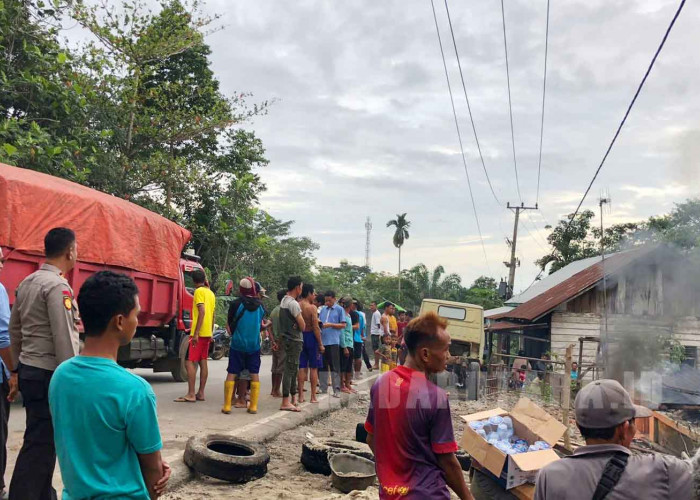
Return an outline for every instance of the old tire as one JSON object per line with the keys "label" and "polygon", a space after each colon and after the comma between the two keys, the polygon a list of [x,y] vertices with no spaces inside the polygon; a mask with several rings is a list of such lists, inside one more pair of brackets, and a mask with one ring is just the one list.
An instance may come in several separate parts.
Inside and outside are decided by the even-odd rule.
{"label": "old tire", "polygon": [[364,423],[359,423],[356,427],[356,441],[360,443],[367,443],[368,432],[365,428]]}
{"label": "old tire", "polygon": [[460,464],[463,471],[469,471],[471,467],[471,456],[465,451],[460,449],[456,453],[456,457]]}
{"label": "old tire", "polygon": [[222,343],[220,342],[216,344],[215,344],[212,350],[211,357],[212,360],[219,360],[223,358],[225,354],[225,349]]}
{"label": "old tire", "polygon": [[183,334],[182,336],[178,353],[178,360],[177,366],[172,369],[171,373],[173,377],[176,382],[183,382],[187,381],[187,377],[186,362],[188,354],[189,348],[189,336]]}
{"label": "old tire", "polygon": [[338,453],[349,453],[374,461],[374,457],[368,445],[359,444],[354,441],[329,438],[325,439],[317,439],[305,442],[302,447],[301,463],[308,471],[316,474],[331,475],[331,471],[329,461],[329,456]]}
{"label": "old tire", "polygon": [[184,462],[198,473],[229,482],[240,484],[263,477],[266,473],[270,457],[266,449],[263,445],[224,435],[213,434],[202,437],[192,437],[188,440],[184,455]]}

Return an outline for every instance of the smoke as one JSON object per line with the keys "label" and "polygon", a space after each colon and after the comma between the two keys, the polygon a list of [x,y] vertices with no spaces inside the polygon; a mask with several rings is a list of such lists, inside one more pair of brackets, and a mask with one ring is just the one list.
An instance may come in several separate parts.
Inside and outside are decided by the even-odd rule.
{"label": "smoke", "polygon": [[672,163],[672,172],[678,183],[688,187],[698,193],[700,184],[700,128],[683,131],[677,139],[677,154]]}
{"label": "smoke", "polygon": [[[700,273],[695,256],[668,245],[660,245],[652,251],[641,256],[607,279],[607,329],[605,315],[601,315],[601,346],[603,362],[607,356],[605,376],[616,379],[647,402],[678,404],[700,404],[700,370],[681,371],[680,366],[686,353],[685,347],[700,343]],[[602,288],[600,284],[598,297],[601,302]],[[668,388],[681,389],[674,392]],[[695,390],[686,389],[694,386]]]}

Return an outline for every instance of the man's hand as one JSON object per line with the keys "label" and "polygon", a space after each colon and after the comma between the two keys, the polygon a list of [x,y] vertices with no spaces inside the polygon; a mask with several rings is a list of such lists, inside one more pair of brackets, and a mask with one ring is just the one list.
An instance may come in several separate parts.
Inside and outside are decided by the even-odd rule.
{"label": "man's hand", "polygon": [[10,378],[8,382],[9,386],[9,391],[6,399],[10,402],[15,402],[18,392],[18,377],[17,373],[12,373]]}
{"label": "man's hand", "polygon": [[154,489],[157,496],[161,496],[164,493],[167,486],[167,483],[171,476],[171,469],[169,465],[163,460],[162,467],[163,475],[159,481],[155,484]]}
{"label": "man's hand", "polygon": [[319,346],[318,350],[320,354],[324,354],[325,352],[325,347],[323,345],[319,345]]}
{"label": "man's hand", "polygon": [[344,348],[344,355],[345,357],[349,357],[349,350],[348,348]]}
{"label": "man's hand", "polygon": [[191,343],[192,347],[196,347],[199,339],[199,335],[200,334],[196,333],[195,334],[191,339]]}
{"label": "man's hand", "polygon": [[279,351],[279,344],[277,342],[273,342],[272,341],[271,346],[272,351],[276,352]]}

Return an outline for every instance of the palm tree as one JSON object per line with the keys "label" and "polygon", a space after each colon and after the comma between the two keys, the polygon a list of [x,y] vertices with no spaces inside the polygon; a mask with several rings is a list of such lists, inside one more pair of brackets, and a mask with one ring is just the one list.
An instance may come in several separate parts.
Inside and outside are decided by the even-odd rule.
{"label": "palm tree", "polygon": [[406,240],[409,239],[408,229],[412,223],[406,219],[407,212],[400,215],[397,213],[397,218],[393,220],[388,221],[386,227],[394,226],[396,228],[393,237],[393,244],[398,250],[399,256],[398,265],[399,263],[398,282],[398,293],[399,301],[401,298],[401,248]]}
{"label": "palm tree", "polygon": [[426,298],[443,299],[451,298],[451,296],[461,288],[461,279],[459,275],[452,273],[443,277],[445,271],[443,265],[438,265],[431,273],[425,265],[421,263],[407,271],[407,276],[417,290],[421,301]]}

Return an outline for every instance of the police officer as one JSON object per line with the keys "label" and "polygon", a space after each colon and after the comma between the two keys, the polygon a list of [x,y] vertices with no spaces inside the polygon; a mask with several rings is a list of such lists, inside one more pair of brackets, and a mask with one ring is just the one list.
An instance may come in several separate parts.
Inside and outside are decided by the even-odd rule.
{"label": "police officer", "polygon": [[551,463],[540,471],[536,483],[535,500],[585,500],[605,498],[609,500],[634,499],[671,499],[676,500],[693,498],[693,484],[691,462],[664,455],[647,455],[631,454],[629,447],[636,433],[635,418],[648,416],[652,413],[648,409],[633,404],[627,391],[615,380],[603,379],[589,383],[579,392],[575,401],[576,422],[587,444],[575,450],[573,455]]}
{"label": "police officer", "polygon": [[18,286],[9,326],[13,359],[17,368],[19,388],[26,411],[26,426],[23,445],[16,462],[9,493],[10,500],[51,500],[57,498],[51,483],[55,467],[56,457],[52,424],[48,400],[49,384],[54,371],[60,363],[78,354],[79,350],[78,321],[79,316],[72,290],[64,276],[74,268],[77,257],[77,244],[74,231],[64,228],[54,228],[47,233],[44,241],[46,261],[39,270],[29,276]]}

